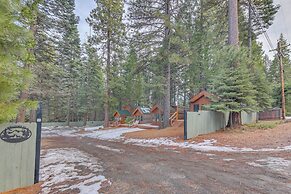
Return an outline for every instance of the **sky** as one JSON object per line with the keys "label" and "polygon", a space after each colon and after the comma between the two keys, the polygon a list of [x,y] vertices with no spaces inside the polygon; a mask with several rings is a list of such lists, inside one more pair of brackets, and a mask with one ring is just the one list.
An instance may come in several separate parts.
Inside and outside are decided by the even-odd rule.
{"label": "sky", "polygon": [[85,42],[87,35],[89,35],[90,30],[89,26],[86,22],[85,20],[89,15],[91,10],[95,8],[96,5],[94,0],[76,0],[76,9],[75,11],[76,15],[80,17],[80,19],[78,27],[80,35],[81,41],[84,42]]}
{"label": "sky", "polygon": [[[278,40],[281,33],[282,33],[289,43],[291,43],[291,0],[274,0],[274,3],[282,6],[276,15],[275,18],[273,25],[267,30],[267,33],[270,38],[272,44],[274,48],[276,48],[277,40]],[[89,15],[90,11],[95,7],[95,3],[94,0],[76,0],[76,8],[75,12],[80,18],[80,22],[78,26],[79,32],[80,32],[81,42],[85,42],[87,35],[89,35],[90,29],[88,25],[85,20]],[[266,54],[268,54],[270,58],[273,58],[273,53],[268,51],[271,50],[271,49],[264,36],[263,35],[259,37],[259,41],[263,43],[263,48]]]}
{"label": "sky", "polygon": [[[271,41],[274,48],[276,48],[277,40],[278,40],[281,33],[282,33],[285,38],[290,44],[291,42],[291,0],[274,0],[274,3],[277,4],[281,5],[281,6],[278,12],[275,17],[274,23],[273,24],[267,31],[268,36],[269,36]],[[264,36],[259,36],[259,41],[263,42],[263,46],[265,53],[269,55],[272,59],[272,57],[274,53],[270,53],[269,50],[271,50],[271,49],[266,40]]]}

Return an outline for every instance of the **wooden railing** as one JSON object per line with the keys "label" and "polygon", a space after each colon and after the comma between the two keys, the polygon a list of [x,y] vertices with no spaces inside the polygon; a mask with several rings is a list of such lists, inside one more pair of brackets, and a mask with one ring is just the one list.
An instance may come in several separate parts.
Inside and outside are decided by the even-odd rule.
{"label": "wooden railing", "polygon": [[173,126],[174,121],[178,120],[178,117],[179,115],[177,110],[175,113],[173,113],[169,119],[170,123],[170,126]]}

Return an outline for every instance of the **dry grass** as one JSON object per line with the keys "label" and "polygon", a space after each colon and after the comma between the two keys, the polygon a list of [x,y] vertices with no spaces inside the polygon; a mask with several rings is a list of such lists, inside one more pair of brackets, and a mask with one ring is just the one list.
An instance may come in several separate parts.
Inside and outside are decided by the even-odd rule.
{"label": "dry grass", "polygon": [[125,134],[126,139],[127,138],[146,139],[156,138],[167,137],[178,137],[178,139],[183,139],[184,135],[184,128],[182,127],[168,127],[170,128],[162,129],[151,129],[140,131],[134,132],[132,132]]}
{"label": "dry grass", "polygon": [[273,121],[260,121],[257,123],[250,124],[244,125],[247,127],[253,129],[272,129],[283,123],[283,121],[281,120],[275,120]]}
{"label": "dry grass", "polygon": [[282,124],[270,122],[257,123],[258,126],[255,125],[251,127],[243,126],[238,128],[222,130],[204,135],[200,135],[189,140],[191,141],[200,142],[207,139],[217,139],[217,145],[228,145],[238,147],[264,148],[282,147],[291,145],[291,123],[282,123]]}
{"label": "dry grass", "polygon": [[43,183],[39,183],[28,187],[15,189],[10,191],[5,192],[1,192],[0,194],[39,194],[41,190],[41,184]]}

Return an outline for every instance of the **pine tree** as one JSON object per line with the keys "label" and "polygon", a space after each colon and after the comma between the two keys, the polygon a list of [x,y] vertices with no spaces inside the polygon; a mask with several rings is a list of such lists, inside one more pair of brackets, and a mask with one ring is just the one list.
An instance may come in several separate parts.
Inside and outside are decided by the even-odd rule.
{"label": "pine tree", "polygon": [[58,72],[62,70],[58,66],[57,54],[56,37],[49,32],[56,28],[56,24],[52,17],[53,14],[51,9],[51,5],[53,1],[44,0],[39,3],[38,10],[35,23],[34,25],[35,29],[34,35],[35,43],[34,53],[35,57],[35,61],[31,68],[31,70],[35,76],[35,80],[30,88],[30,98],[39,100],[43,102],[43,121],[51,121],[53,113],[51,110],[53,96],[56,96],[58,92],[56,88],[58,88],[59,82],[56,81],[56,78],[60,76]]}
{"label": "pine tree", "polygon": [[[137,55],[135,49],[131,47],[125,61],[122,65],[122,72],[120,73],[120,77],[121,88],[119,88],[115,91],[116,95],[118,92],[119,99],[122,105],[131,105],[132,107],[141,106],[147,106],[145,95],[146,94],[145,89],[145,75],[142,73],[135,73],[135,71],[138,66]],[[119,109],[122,107],[118,107]]]}
{"label": "pine tree", "polygon": [[0,23],[1,27],[0,32],[0,123],[8,121],[16,117],[18,109],[27,107],[33,104],[26,99],[17,99],[21,92],[28,89],[28,87],[32,80],[32,74],[28,68],[22,68],[27,64],[33,63],[33,54],[30,52],[33,47],[33,38],[31,30],[29,27],[35,18],[30,15],[36,10],[30,9],[24,2],[16,1],[1,1],[0,3]]}
{"label": "pine tree", "polygon": [[189,77],[188,86],[188,90],[190,90],[190,96],[198,92],[202,89],[207,89],[209,84],[210,79],[213,74],[215,74],[216,69],[220,67],[213,63],[213,57],[217,51],[221,49],[225,44],[227,37],[227,15],[225,11],[227,6],[226,2],[214,1],[200,1],[197,11],[195,19],[193,24],[187,24],[192,26],[192,30],[190,44],[191,52],[191,62],[188,68],[189,68],[186,75]]}
{"label": "pine tree", "polygon": [[75,6],[75,0],[56,0],[51,2],[51,6],[53,7],[52,12],[57,19],[56,22],[56,26],[57,34],[59,37],[57,44],[59,54],[59,58],[58,65],[62,71],[60,77],[56,80],[60,83],[58,87],[59,93],[59,106],[61,105],[66,112],[66,120],[68,125],[71,120],[77,120],[77,113],[76,101],[77,93],[76,89],[78,84],[78,71],[80,67],[81,63],[80,62],[81,54],[80,39],[77,27],[78,21],[78,17],[74,14]]}
{"label": "pine tree", "polygon": [[251,75],[251,79],[253,84],[254,85],[257,92],[256,95],[256,100],[258,104],[258,110],[256,111],[262,111],[262,110],[270,108],[273,100],[271,96],[272,94],[272,90],[270,82],[268,81],[265,69],[264,57],[264,53],[262,49],[262,44],[260,44],[255,41],[252,46],[252,53],[251,58],[250,58],[248,67],[250,71]]}
{"label": "pine tree", "polygon": [[78,73],[80,74],[78,84],[77,106],[79,115],[82,115],[84,124],[84,126],[86,125],[88,120],[96,120],[97,116],[100,115],[100,110],[102,110],[103,84],[103,75],[101,67],[100,60],[97,54],[97,49],[93,47],[90,42],[86,42],[83,47],[82,65]]}
{"label": "pine tree", "polygon": [[[243,50],[237,48],[231,47],[227,47],[217,54],[216,63],[219,64],[223,63],[226,65],[221,70],[218,75],[213,81],[212,86],[212,92],[216,95],[213,98],[213,102],[210,107],[212,110],[224,112],[230,112],[229,126],[232,127],[241,124],[240,112],[244,111],[249,112],[257,110],[256,91],[251,82],[250,73],[247,68],[247,52]],[[240,64],[238,67],[234,67],[230,66],[235,62]]]}
{"label": "pine tree", "polygon": [[98,48],[102,52],[101,57],[102,55],[101,61],[105,67],[105,74],[104,97],[104,126],[107,127],[109,126],[109,117],[110,109],[112,72],[113,62],[118,63],[118,60],[122,44],[122,39],[124,36],[125,25],[122,23],[123,9],[123,1],[119,0],[116,1],[112,0],[96,0],[96,8],[91,11],[90,15],[87,19],[88,23],[92,27],[93,33],[91,40]]}
{"label": "pine tree", "polygon": [[157,1],[149,0],[144,1],[138,0],[131,0],[129,3],[129,14],[130,26],[133,31],[133,42],[138,51],[138,57],[143,60],[140,61],[141,65],[136,69],[139,71],[144,70],[150,66],[159,65],[155,68],[156,72],[150,72],[158,75],[162,75],[163,80],[162,81],[163,89],[162,95],[163,112],[164,110],[163,119],[163,128],[169,126],[169,122],[171,101],[171,91],[173,88],[173,77],[172,72],[176,70],[173,68],[179,57],[172,52],[173,48],[171,43],[177,42],[172,38],[174,33],[173,29],[175,22],[175,18],[178,18],[177,11],[181,2],[170,0],[161,0]]}
{"label": "pine tree", "polygon": [[[274,2],[274,0],[263,0],[265,1],[258,0],[255,0],[251,1],[253,6],[252,11],[252,20],[253,20],[252,24],[253,24],[252,28],[257,34],[257,35],[262,33],[272,25],[275,18],[275,16],[278,11],[280,7],[279,5],[275,5]],[[248,3],[246,3],[244,4],[248,6]]]}

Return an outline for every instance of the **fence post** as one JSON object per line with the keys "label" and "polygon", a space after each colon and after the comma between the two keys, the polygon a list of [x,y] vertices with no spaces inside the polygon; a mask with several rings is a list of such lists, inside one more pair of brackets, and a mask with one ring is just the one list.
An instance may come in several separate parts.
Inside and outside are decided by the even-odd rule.
{"label": "fence post", "polygon": [[37,125],[36,136],[36,144],[35,161],[35,165],[34,182],[35,184],[39,182],[39,177],[40,161],[40,157],[41,139],[41,135],[42,117],[42,104],[40,101],[38,106],[36,120]]}
{"label": "fence post", "polygon": [[187,112],[188,111],[184,110],[184,140],[187,140]]}

